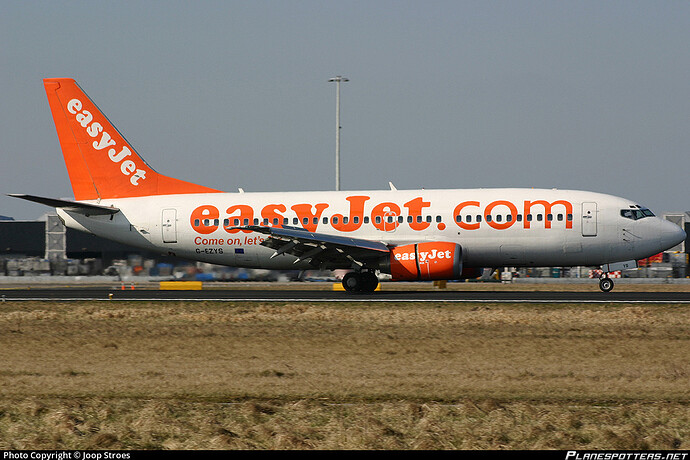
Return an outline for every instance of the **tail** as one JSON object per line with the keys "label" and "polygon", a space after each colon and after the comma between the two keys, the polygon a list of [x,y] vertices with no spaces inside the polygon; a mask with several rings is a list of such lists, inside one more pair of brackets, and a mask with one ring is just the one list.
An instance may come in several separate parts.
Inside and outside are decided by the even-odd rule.
{"label": "tail", "polygon": [[73,79],[63,78],[44,79],[44,84],[61,147],[76,200],[88,200],[173,194],[214,193],[219,191],[213,189],[175,179],[159,174],[150,168]]}

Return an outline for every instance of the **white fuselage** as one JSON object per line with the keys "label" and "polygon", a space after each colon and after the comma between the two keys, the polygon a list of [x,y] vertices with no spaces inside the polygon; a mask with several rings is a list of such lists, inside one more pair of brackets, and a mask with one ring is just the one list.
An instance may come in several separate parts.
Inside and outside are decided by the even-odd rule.
{"label": "white fuselage", "polygon": [[677,227],[647,211],[648,215],[639,214],[639,218],[625,217],[623,211],[644,209],[631,200],[593,192],[549,189],[458,189],[454,190],[400,190],[380,191],[259,193],[215,193],[168,195],[102,200],[97,204],[117,207],[122,211],[112,216],[86,216],[64,210],[57,210],[67,226],[130,245],[190,259],[231,266],[276,269],[299,269],[310,268],[306,260],[295,264],[296,257],[285,254],[271,258],[275,250],[259,245],[267,235],[233,227],[247,225],[285,225],[306,228],[313,232],[382,242],[391,246],[428,241],[446,241],[461,244],[463,267],[598,265],[647,257],[672,247],[684,238],[684,233]]}

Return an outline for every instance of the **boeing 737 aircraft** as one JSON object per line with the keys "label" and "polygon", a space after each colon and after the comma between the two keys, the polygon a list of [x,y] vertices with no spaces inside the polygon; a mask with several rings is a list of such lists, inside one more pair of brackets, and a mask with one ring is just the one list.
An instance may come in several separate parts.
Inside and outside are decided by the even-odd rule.
{"label": "boeing 737 aircraft", "polygon": [[569,266],[602,266],[601,290],[610,291],[614,285],[607,272],[638,266],[636,261],[675,246],[685,239],[685,232],[634,201],[600,193],[551,189],[477,189],[421,190],[383,190],[348,192],[228,193],[165,176],[153,170],[74,81],[67,78],[49,78],[44,84],[75,198],[67,200],[15,194],[11,195],[54,207],[66,226],[147,250],[222,265],[282,270],[309,269],[350,269],[342,281],[346,291],[371,293],[378,285],[377,272],[390,274],[393,280],[454,280],[479,276],[483,268]]}

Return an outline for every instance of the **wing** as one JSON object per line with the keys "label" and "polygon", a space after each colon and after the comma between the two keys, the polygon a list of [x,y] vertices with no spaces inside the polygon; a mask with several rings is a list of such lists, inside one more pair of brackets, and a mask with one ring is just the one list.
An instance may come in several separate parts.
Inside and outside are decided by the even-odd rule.
{"label": "wing", "polygon": [[369,263],[386,256],[390,253],[390,248],[382,242],[312,232],[298,227],[276,227],[252,226],[232,227],[238,229],[249,230],[270,236],[260,244],[276,250],[271,258],[286,254],[297,257],[294,263],[307,261],[315,267],[325,268],[364,267]]}

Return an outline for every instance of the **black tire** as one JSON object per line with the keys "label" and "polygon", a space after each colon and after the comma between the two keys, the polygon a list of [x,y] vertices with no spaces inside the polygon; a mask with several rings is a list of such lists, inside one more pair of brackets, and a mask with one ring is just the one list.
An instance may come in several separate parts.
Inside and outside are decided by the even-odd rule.
{"label": "black tire", "polygon": [[362,278],[360,274],[353,272],[349,272],[343,277],[342,284],[344,288],[347,292],[357,292],[361,290],[362,284]]}
{"label": "black tire", "polygon": [[369,293],[374,292],[378,286],[379,282],[377,276],[372,272],[365,272],[361,274],[362,282],[362,286],[361,291]]}
{"label": "black tire", "polygon": [[605,277],[600,279],[599,284],[600,289],[604,292],[609,292],[613,289],[614,285],[614,281],[607,277]]}

